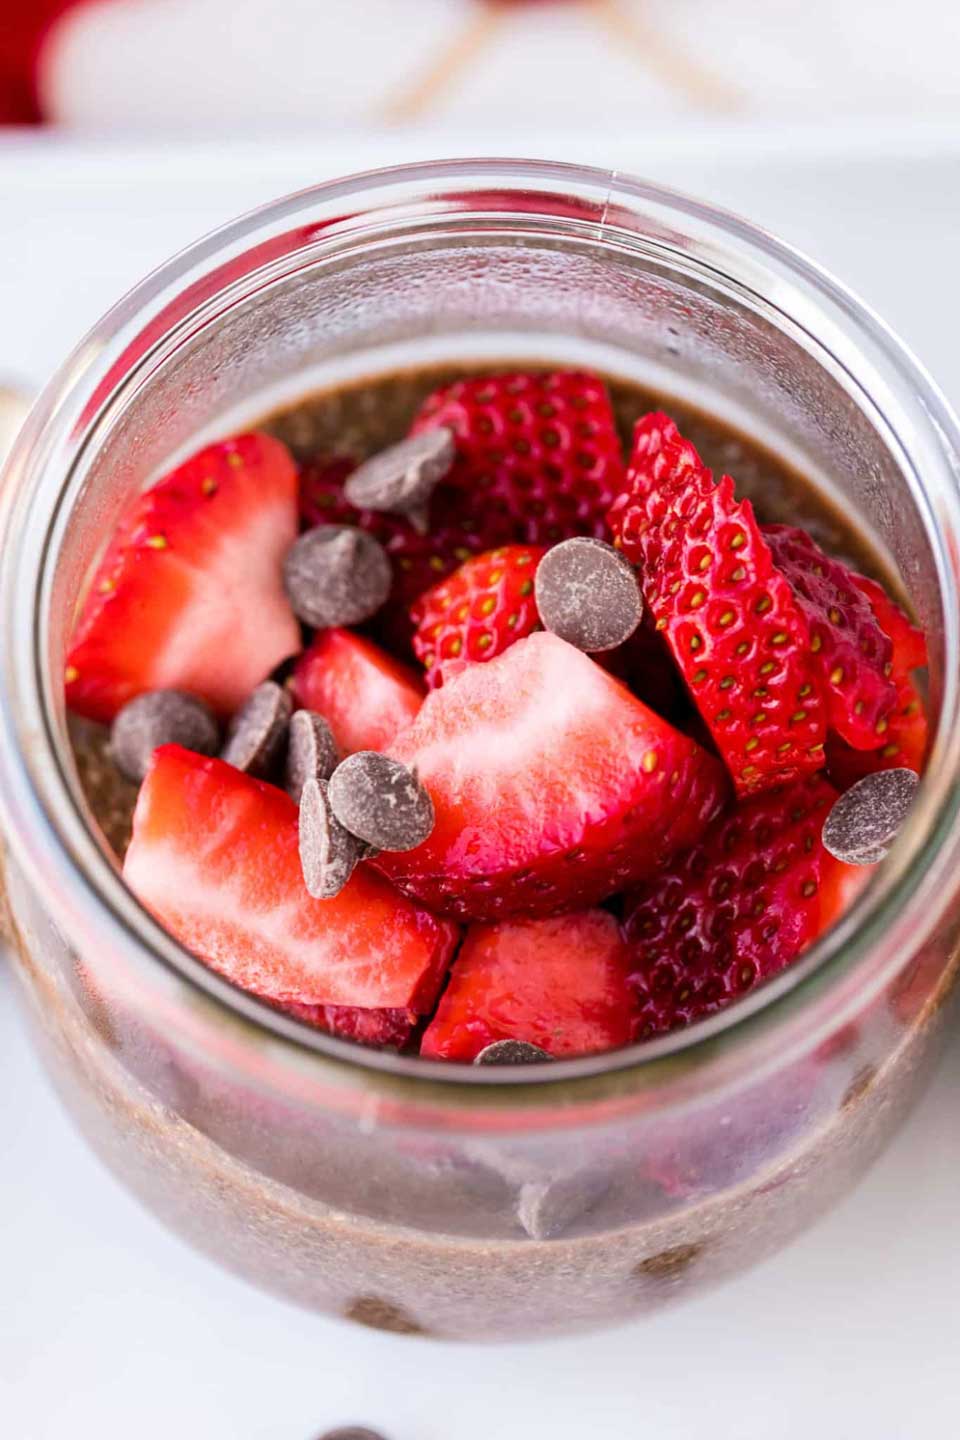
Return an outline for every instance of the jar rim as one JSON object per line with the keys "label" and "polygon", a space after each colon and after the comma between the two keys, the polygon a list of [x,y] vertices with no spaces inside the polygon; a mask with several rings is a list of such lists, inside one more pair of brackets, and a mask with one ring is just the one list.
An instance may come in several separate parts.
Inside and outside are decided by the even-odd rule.
{"label": "jar rim", "polygon": [[[5,634],[16,637],[0,661],[0,811],[7,843],[47,900],[64,933],[107,940],[135,964],[157,965],[311,1062],[330,1061],[351,1077],[478,1096],[478,1086],[499,1102],[511,1092],[585,1094],[610,1077],[614,1089],[676,1077],[677,1068],[779,1054],[788,1036],[806,1035],[829,995],[852,1007],[882,985],[906,947],[930,932],[948,903],[960,853],[960,636],[960,427],[934,382],[881,320],[818,265],[749,222],[716,207],[618,172],[556,162],[480,159],[420,163],[348,176],[273,201],[195,242],[142,281],[98,323],[43,392],[9,457],[0,498],[0,602]],[[349,247],[376,225],[445,223],[475,215],[481,206],[506,216],[542,217],[590,236],[601,250],[666,236],[719,271],[735,257],[740,284],[763,281],[786,316],[796,312],[875,404],[929,507],[925,523],[938,570],[945,639],[944,681],[937,732],[914,811],[882,871],[842,919],[791,966],[719,1014],[680,1031],[618,1051],[513,1070],[452,1065],[363,1048],[299,1024],[225,980],[180,946],[136,901],[79,810],[56,744],[56,701],[44,682],[33,608],[24,626],[22,595],[39,599],[38,581],[52,569],[53,529],[89,435],[169,334],[222,296],[224,286],[253,283],[313,245]]]}

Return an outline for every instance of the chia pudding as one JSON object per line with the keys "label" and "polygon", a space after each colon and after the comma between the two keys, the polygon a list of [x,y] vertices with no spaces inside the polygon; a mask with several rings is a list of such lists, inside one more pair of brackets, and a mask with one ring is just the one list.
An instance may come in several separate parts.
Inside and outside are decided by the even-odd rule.
{"label": "chia pudding", "polygon": [[[697,705],[698,668],[663,664],[660,647],[674,642],[669,587],[649,588],[630,530],[597,534],[578,518],[552,532],[534,504],[520,529],[486,546],[486,498],[479,490],[457,553],[442,556],[437,587],[494,553],[478,592],[484,600],[520,550],[552,553],[578,533],[619,542],[611,565],[636,564],[644,626],[593,658],[542,628],[522,578],[509,598],[519,637],[502,628],[469,667],[418,596],[412,631],[397,551],[377,521],[361,525],[394,564],[392,598],[348,628],[407,676],[428,652],[444,677],[430,676],[433,711],[461,691],[478,714],[499,713],[481,683],[525,652],[538,658],[506,683],[516,689],[541,662],[548,681],[580,695],[597,680],[599,713],[615,727],[621,694],[636,698],[668,735],[673,765],[699,765],[677,818],[646,870],[605,871],[584,837],[590,871],[564,901],[555,867],[513,866],[506,882],[475,849],[483,884],[440,881],[411,860],[446,816],[420,749],[379,730],[399,706],[405,726],[420,724],[421,699],[394,685],[365,713],[337,667],[339,692],[305,703],[303,657],[292,653],[256,679],[275,688],[231,730],[234,762],[251,736],[243,799],[285,787],[281,750],[262,747],[289,727],[289,709],[330,716],[327,731],[300,725],[297,797],[311,793],[311,849],[302,874],[318,904],[337,903],[369,869],[426,912],[430,951],[383,996],[252,983],[274,959],[235,972],[221,937],[206,951],[195,906],[154,885],[166,862],[154,844],[127,873],[147,907],[215,968],[298,1023],[346,1038],[361,1066],[369,1046],[447,1062],[452,1073],[492,1050],[489,1065],[533,1061],[532,1079],[490,1092],[467,1087],[450,1110],[400,1089],[341,1091],[334,1073],[317,1082],[273,1071],[270,1042],[239,1017],[223,1023],[198,996],[194,1024],[172,1035],[162,1005],[145,1006],[126,978],[75,960],[63,986],[33,960],[46,922],[28,891],[14,895],[19,956],[57,1085],[93,1142],[151,1207],[206,1252],[281,1295],[380,1329],[448,1337],[519,1337],[612,1322],[714,1281],[772,1252],[846,1191],[881,1147],[926,1075],[957,967],[952,932],[941,932],[880,995],[869,995],[838,1033],[800,1044],[693,1106],[679,1061],[667,1075],[677,1094],[660,1117],[613,1075],[595,1078],[593,1114],[581,1116],[548,1072],[554,1060],[637,1044],[714,1013],[797,958],[865,882],[867,869],[824,856],[815,882],[835,907],[808,913],[791,943],[738,920],[735,956],[711,952],[690,984],[663,984],[665,962],[691,956],[661,917],[672,886],[699,897],[715,929],[716,884],[702,885],[704,865],[728,854],[735,882],[784,904],[775,876],[820,854],[820,832],[836,791],[871,773],[886,742],[864,751],[835,735],[806,776],[789,772],[758,788],[751,740],[736,771],[718,713]],[[784,573],[798,565],[793,531],[902,606],[900,583],[865,533],[817,487],[760,443],[697,409],[606,376],[618,443],[629,457],[638,418],[666,414],[706,468],[735,478],[737,500],[750,499]],[[306,527],[352,524],[343,489],[356,465],[403,440],[428,397],[485,381],[486,371],[429,367],[350,384],[269,414],[256,428],[284,444],[297,465],[300,512]],[[86,714],[70,718],[75,758],[86,801],[118,863],[127,856],[141,784],[119,770],[108,725]],[[421,830],[371,828],[354,790],[331,812],[341,758],[317,759],[329,734],[342,754],[399,753]],[[766,875],[751,869],[785,794],[824,784],[794,817],[796,843],[775,850]],[[896,668],[888,645],[851,703],[850,734]],[[196,781],[170,760],[148,763],[146,789],[166,763],[168,782],[197,796],[228,760],[211,760]],[[430,519],[400,559],[432,564]],[[160,812],[156,799],[135,821],[145,834]],[[262,823],[286,825],[285,794]],[[308,625],[297,648],[328,643]],[[532,705],[548,728],[552,695]],[[538,384],[549,371],[510,364]],[[751,815],[745,841],[729,817]],[[641,636],[639,672],[626,648]],[[463,631],[466,650],[488,632]],[[322,651],[327,676],[341,652]],[[556,1103],[530,1107],[525,1091]],[[893,703],[878,711],[884,736]]]}

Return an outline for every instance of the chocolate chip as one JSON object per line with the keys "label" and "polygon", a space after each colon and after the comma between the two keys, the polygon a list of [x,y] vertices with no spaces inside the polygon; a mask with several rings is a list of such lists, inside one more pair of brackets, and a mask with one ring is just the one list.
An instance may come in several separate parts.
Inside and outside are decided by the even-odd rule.
{"label": "chocolate chip", "polygon": [[348,882],[359,859],[360,846],[355,836],[349,833],[338,820],[329,804],[327,784],[323,780],[307,779],[302,790],[299,813],[299,851],[304,880],[308,892],[313,898],[324,899],[336,897]]}
{"label": "chocolate chip", "polygon": [[319,628],[354,625],[372,617],[387,599],[392,580],[391,564],[385,550],[373,537],[354,526],[321,525],[301,535],[286,554],[283,570],[284,586],[292,608],[300,620]]}
{"label": "chocolate chip", "polygon": [[491,1043],[478,1053],[473,1063],[479,1065],[521,1065],[548,1061],[552,1059],[548,1052],[533,1044],[521,1040],[505,1039]]}
{"label": "chocolate chip", "polygon": [[535,578],[535,598],[541,621],[546,628],[583,651],[593,653],[615,648],[634,633],[642,616],[643,602],[633,567],[619,552],[605,542],[587,537],[577,537],[562,542],[551,548],[539,563]]}
{"label": "chocolate chip", "polygon": [[215,755],[219,745],[219,726],[213,713],[202,699],[183,691],[170,689],[146,692],[127,703],[114,718],[110,738],[110,753],[114,763],[125,777],[138,782],[143,779],[154,751],[160,745],[173,742],[202,755]]}
{"label": "chocolate chip", "polygon": [[257,687],[231,721],[221,756],[223,760],[255,777],[263,778],[268,776],[279,758],[286,735],[292,709],[292,703],[289,691],[272,681],[266,681]]}
{"label": "chocolate chip", "polygon": [[582,1219],[606,1194],[608,1184],[605,1178],[588,1170],[581,1170],[565,1178],[525,1183],[521,1188],[515,1207],[516,1216],[523,1228],[533,1240],[548,1240],[568,1231],[575,1222]]}
{"label": "chocolate chip", "polygon": [[397,761],[373,751],[359,751],[348,757],[337,767],[329,783],[330,803],[338,819],[354,835],[380,850],[405,851],[414,849],[430,836],[435,820],[433,804],[428,793],[419,781],[415,773]]}
{"label": "chocolate chip", "polygon": [[339,762],[340,756],[328,723],[320,714],[300,709],[292,715],[289,723],[285,778],[285,787],[293,799],[299,803],[305,782],[309,779],[328,780]]}
{"label": "chocolate chip", "polygon": [[346,1426],[329,1431],[318,1437],[318,1440],[384,1440],[383,1434],[361,1426]]}
{"label": "chocolate chip", "polygon": [[836,801],[824,824],[822,835],[824,846],[836,858],[850,865],[872,865],[885,858],[914,800],[919,782],[917,773],[906,767],[870,773],[857,782]]}
{"label": "chocolate chip", "polygon": [[422,534],[428,527],[428,503],[435,486],[450,472],[456,453],[455,436],[448,427],[436,427],[412,435],[365,461],[348,478],[344,487],[344,495],[356,508],[405,514]]}

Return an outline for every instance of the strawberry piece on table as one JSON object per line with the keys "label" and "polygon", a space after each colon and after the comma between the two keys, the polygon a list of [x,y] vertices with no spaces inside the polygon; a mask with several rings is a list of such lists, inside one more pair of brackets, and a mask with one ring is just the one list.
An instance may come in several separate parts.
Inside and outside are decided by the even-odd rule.
{"label": "strawberry piece on table", "polygon": [[868,752],[856,750],[835,736],[828,741],[827,756],[830,779],[844,790],[867,774],[880,769],[907,767],[921,774],[925,762],[928,740],[928,721],[922,697],[913,679],[912,672],[927,665],[927,649],[924,635],[908,618],[878,583],[866,577],[855,575],[853,579],[858,588],[869,600],[878,622],[892,643],[892,681],[895,688],[896,700],[881,747]]}
{"label": "strawberry piece on table", "polygon": [[465,561],[454,573],[423,594],[410,610],[415,629],[412,648],[427,671],[428,684],[434,689],[469,663],[490,661],[516,641],[540,628],[534,593],[534,578],[538,563],[546,552],[543,547],[514,545],[503,547]]}
{"label": "strawberry piece on table", "polygon": [[528,1042],[559,1058],[604,1051],[628,1044],[632,1036],[634,1004],[627,976],[628,956],[613,915],[593,910],[540,919],[470,926],[435,1015],[424,1035],[420,1054],[429,1058],[470,1062],[488,1045],[507,1038]]}
{"label": "strawberry piece on table", "polygon": [[311,1026],[341,1038],[369,1046],[402,1050],[408,1045],[418,1020],[417,1013],[408,1009],[370,1009],[333,1005],[301,1005],[289,1003],[281,1007],[285,1012]]}
{"label": "strawberry piece on table", "polygon": [[427,396],[411,428],[413,434],[436,425],[450,428],[457,439],[457,457],[441,488],[447,495],[458,494],[463,508],[502,517],[512,540],[543,546],[580,534],[606,538],[605,514],[624,481],[623,459],[609,396],[601,379],[581,372],[557,371],[479,376],[458,381]]}
{"label": "strawberry piece on table", "polygon": [[318,632],[297,663],[293,673],[293,693],[298,706],[321,714],[327,720],[342,756],[361,750],[385,750],[397,734],[414,719],[422,703],[425,688],[419,675],[367,638],[345,629],[332,628]]}
{"label": "strawberry piece on table", "polygon": [[205,448],[135,499],[124,514],[93,579],[67,656],[66,700],[73,712],[108,723],[129,700],[149,689],[180,688],[201,697],[223,716],[235,710],[276,665],[300,649],[300,629],[282,589],[282,558],[297,535],[297,473],[292,457],[280,442],[264,434],[246,434]]}
{"label": "strawberry piece on table", "polygon": [[298,853],[298,808],[285,792],[248,776],[221,761],[200,756],[173,745],[158,748],[138,798],[123,875],[143,904],[182,944],[235,984],[275,1003],[428,1011],[432,1006],[456,943],[457,929],[418,908],[367,866],[360,866],[340,894],[329,900],[312,899],[305,888]]}
{"label": "strawberry piece on table", "polygon": [[626,486],[611,509],[608,522],[626,557],[639,566],[645,598],[741,795],[759,792],[810,774],[824,765],[826,705],[811,647],[809,625],[786,578],[778,570],[748,501],[736,502],[732,480],[726,475],[718,483],[668,416],[657,411],[638,420]]}
{"label": "strawberry piece on table", "polygon": [[398,736],[389,753],[415,770],[432,798],[436,819],[431,837],[413,851],[381,854],[374,862],[402,888],[441,913],[487,920],[510,914],[537,914],[592,904],[655,870],[667,857],[693,843],[725,799],[726,781],[721,764],[651,711],[584,654],[552,634],[540,632],[523,639],[488,664],[469,666],[428,696],[415,722]]}
{"label": "strawberry piece on table", "polygon": [[807,618],[820,681],[827,700],[828,726],[855,749],[872,750],[882,746],[896,698],[895,687],[891,679],[892,643],[880,626],[869,601],[856,582],[856,577],[841,561],[827,555],[805,530],[788,525],[767,525],[762,530],[779,570],[787,577]]}
{"label": "strawberry piece on table", "polygon": [[819,775],[785,789],[756,797],[714,822],[695,846],[630,898],[625,915],[624,933],[632,949],[632,979],[639,1011],[637,1039],[664,1033],[716,1012],[789,964],[838,918],[865,883],[872,867],[851,867],[833,858],[823,847],[820,831],[838,793]]}

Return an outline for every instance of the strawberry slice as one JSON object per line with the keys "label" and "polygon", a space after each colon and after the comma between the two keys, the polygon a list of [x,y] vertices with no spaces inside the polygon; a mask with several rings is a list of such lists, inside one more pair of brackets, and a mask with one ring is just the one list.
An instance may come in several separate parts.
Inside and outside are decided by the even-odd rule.
{"label": "strawberry slice", "polygon": [[[430,530],[424,536],[403,517],[355,507],[344,497],[343,486],[356,463],[341,456],[308,462],[300,473],[300,512],[309,525],[331,523],[356,525],[375,537],[387,550],[394,568],[394,586],[383,616],[388,625],[386,637],[401,650],[409,651],[410,627],[407,612],[414,600],[471,556],[514,539],[511,520],[494,507],[478,506],[459,491],[440,485],[430,500]],[[378,632],[384,621],[378,619]]]}
{"label": "strawberry slice", "polygon": [[536,914],[591,904],[649,874],[673,852],[692,844],[720,806],[727,786],[719,763],[653,713],[583,653],[552,634],[540,632],[523,639],[488,664],[469,666],[428,697],[414,723],[397,737],[389,753],[417,770],[433,801],[437,821],[429,839],[411,852],[382,854],[375,863],[409,893],[443,913],[485,920],[515,913]]}
{"label": "strawberry slice", "polygon": [[593,375],[570,371],[479,376],[461,380],[436,391],[425,400],[411,428],[412,434],[434,426],[450,427],[457,439],[457,457],[442,489],[459,495],[462,509],[501,516],[510,532],[506,538],[532,545],[548,545],[579,534],[606,538],[605,514],[624,483],[623,460],[610,400],[604,383]]}
{"label": "strawberry slice", "polygon": [[880,748],[867,752],[856,750],[834,736],[828,741],[827,756],[830,778],[844,790],[867,774],[880,769],[906,767],[922,773],[928,744],[928,722],[923,700],[912,676],[912,671],[927,665],[927,649],[924,635],[908,618],[878,583],[866,577],[853,575],[854,583],[870,603],[878,622],[890,640],[892,648],[892,681],[895,688],[895,704]]}
{"label": "strawberry slice", "polygon": [[323,715],[343,756],[359,750],[385,750],[399,731],[407,726],[419,712],[425,690],[419,675],[365,637],[340,627],[319,631],[309,647],[299,659],[293,673],[293,694],[298,705]]}
{"label": "strawberry slice", "polygon": [[471,1062],[489,1043],[512,1038],[536,1045],[557,1059],[604,1051],[628,1044],[632,1036],[634,1004],[627,976],[628,956],[613,915],[593,910],[540,919],[471,926],[451,971],[449,982],[421,1044],[421,1054],[427,1058]]}
{"label": "strawberry slice", "polygon": [[330,900],[312,900],[304,886],[299,859],[297,805],[281,790],[253,779],[229,765],[168,744],[158,749],[138,797],[123,875],[140,900],[182,944],[238,986],[276,1003],[429,1011],[457,942],[457,929],[412,904],[366,866],[359,867],[341,894]]}
{"label": "strawberry slice", "polygon": [[736,502],[732,480],[726,475],[718,483],[667,415],[657,411],[638,420],[626,485],[608,514],[612,532],[628,559],[640,566],[645,598],[741,795],[749,795],[807,775],[824,766],[826,707],[811,647],[810,628],[786,578],[779,572],[748,501]]}
{"label": "strawberry slice", "polygon": [[302,1005],[289,1003],[279,1008],[304,1023],[339,1037],[372,1047],[402,1050],[408,1046],[414,1029],[418,1022],[418,1016],[411,1009],[370,1009],[333,1005]]}
{"label": "strawberry slice", "polygon": [[804,529],[785,525],[766,525],[762,531],[779,569],[787,577],[808,620],[820,683],[827,699],[828,724],[833,731],[857,750],[872,750],[881,746],[896,699],[895,687],[891,679],[892,642],[881,628],[869,601],[857,584],[855,575],[840,561],[827,555]]}
{"label": "strawberry slice", "polygon": [[819,775],[786,789],[756,797],[714,822],[694,847],[632,897],[625,914],[624,932],[633,952],[632,980],[639,1009],[638,1039],[666,1032],[716,1012],[793,961],[840,915],[866,881],[872,867],[851,867],[833,858],[822,845],[821,828],[838,793]]}
{"label": "strawberry slice", "polygon": [[611,651],[595,654],[592,658],[606,670],[619,679],[646,705],[680,729],[688,731],[690,720],[694,718],[700,730],[707,733],[679,675],[662,632],[658,631],[649,611],[645,610],[641,623],[629,639]]}
{"label": "strawberry slice", "polygon": [[293,460],[281,442],[262,434],[248,434],[208,446],[135,499],[126,511],[95,574],[73,637],[66,668],[66,704],[78,714],[108,723],[122,706],[141,692],[157,688],[178,688],[203,697],[223,716],[235,710],[276,665],[300,649],[300,629],[282,590],[282,558],[297,535],[297,476]]}
{"label": "strawberry slice", "polygon": [[831,780],[841,789],[846,789],[867,774],[878,770],[905,767],[921,773],[924,767],[928,743],[928,721],[921,696],[909,676],[895,676],[895,707],[889,718],[883,745],[878,749],[870,751],[856,750],[836,737],[831,737],[827,746],[827,765]]}
{"label": "strawberry slice", "polygon": [[923,631],[913,624],[905,613],[889,596],[883,586],[871,578],[851,572],[852,581],[870,603],[877,622],[891,642],[892,652],[891,660],[893,673],[901,675],[927,665],[928,661],[926,640]]}
{"label": "strawberry slice", "polygon": [[423,594],[410,610],[415,629],[413,650],[426,669],[429,687],[435,688],[470,663],[489,661],[516,641],[540,628],[534,593],[534,577],[539,561],[546,552],[544,547],[514,545],[500,548],[467,560],[453,574]]}

